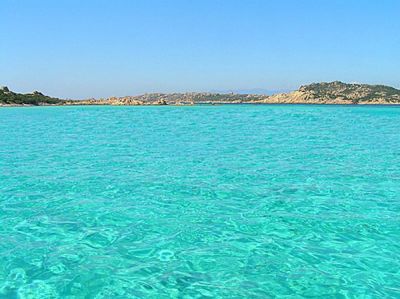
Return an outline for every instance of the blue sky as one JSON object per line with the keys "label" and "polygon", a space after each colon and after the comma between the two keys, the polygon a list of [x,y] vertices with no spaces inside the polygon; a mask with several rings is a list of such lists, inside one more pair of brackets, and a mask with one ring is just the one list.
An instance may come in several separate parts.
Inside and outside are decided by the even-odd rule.
{"label": "blue sky", "polygon": [[361,0],[274,0],[226,0],[170,1],[164,0],[64,1],[2,0],[0,7],[0,84],[20,92],[39,90],[47,94],[67,98],[118,96],[148,92],[198,91],[255,89],[276,90],[296,89],[299,85],[312,82],[340,80],[348,82],[379,83],[400,88],[400,0],[365,1]]}

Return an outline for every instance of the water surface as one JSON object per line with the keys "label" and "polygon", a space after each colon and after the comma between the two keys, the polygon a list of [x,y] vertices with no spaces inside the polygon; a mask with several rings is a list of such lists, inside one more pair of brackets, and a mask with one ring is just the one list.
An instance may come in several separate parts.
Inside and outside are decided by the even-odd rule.
{"label": "water surface", "polygon": [[272,298],[276,297],[371,298],[400,297],[400,107],[309,106],[269,105],[264,106],[228,105],[223,106],[167,107],[49,107],[0,109],[0,298]]}

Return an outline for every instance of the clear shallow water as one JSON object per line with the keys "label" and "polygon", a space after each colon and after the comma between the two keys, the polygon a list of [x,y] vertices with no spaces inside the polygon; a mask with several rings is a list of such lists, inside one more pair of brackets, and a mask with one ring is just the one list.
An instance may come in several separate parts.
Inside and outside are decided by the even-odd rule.
{"label": "clear shallow water", "polygon": [[400,108],[389,107],[291,106],[244,106],[157,107],[53,107],[0,109],[0,298],[261,298],[278,297],[371,298],[400,297]]}

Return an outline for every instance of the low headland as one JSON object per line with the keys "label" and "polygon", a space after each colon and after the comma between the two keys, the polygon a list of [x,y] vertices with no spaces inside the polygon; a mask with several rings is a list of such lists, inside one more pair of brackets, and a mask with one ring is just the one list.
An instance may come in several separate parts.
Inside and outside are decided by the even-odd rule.
{"label": "low headland", "polygon": [[152,93],[135,96],[113,97],[102,99],[68,100],[51,97],[44,95],[37,91],[27,94],[23,94],[12,92],[6,87],[0,87],[0,106],[56,106],[89,105],[183,105],[210,104],[353,104],[400,104],[400,90],[388,86],[380,85],[356,84],[350,84],[337,81],[326,83],[317,83],[301,86],[298,90],[291,92],[272,95],[248,94],[235,94],[231,93],[227,94],[213,93]]}

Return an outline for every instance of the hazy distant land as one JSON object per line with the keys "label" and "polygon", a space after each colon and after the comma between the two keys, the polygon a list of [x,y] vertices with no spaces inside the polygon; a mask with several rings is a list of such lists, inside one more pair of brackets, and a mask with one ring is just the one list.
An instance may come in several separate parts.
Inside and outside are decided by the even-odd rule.
{"label": "hazy distant land", "polygon": [[326,83],[315,83],[308,85],[301,86],[298,90],[292,92],[275,94],[276,95],[221,93],[157,93],[145,94],[136,96],[114,97],[102,99],[67,100],[46,96],[41,93],[36,91],[28,94],[23,94],[12,92],[6,87],[0,88],[0,106],[29,106],[70,105],[185,105],[208,104],[239,104],[243,103],[250,104],[339,104],[400,104],[400,90],[388,86],[380,85],[356,84],[349,84],[338,81]]}

